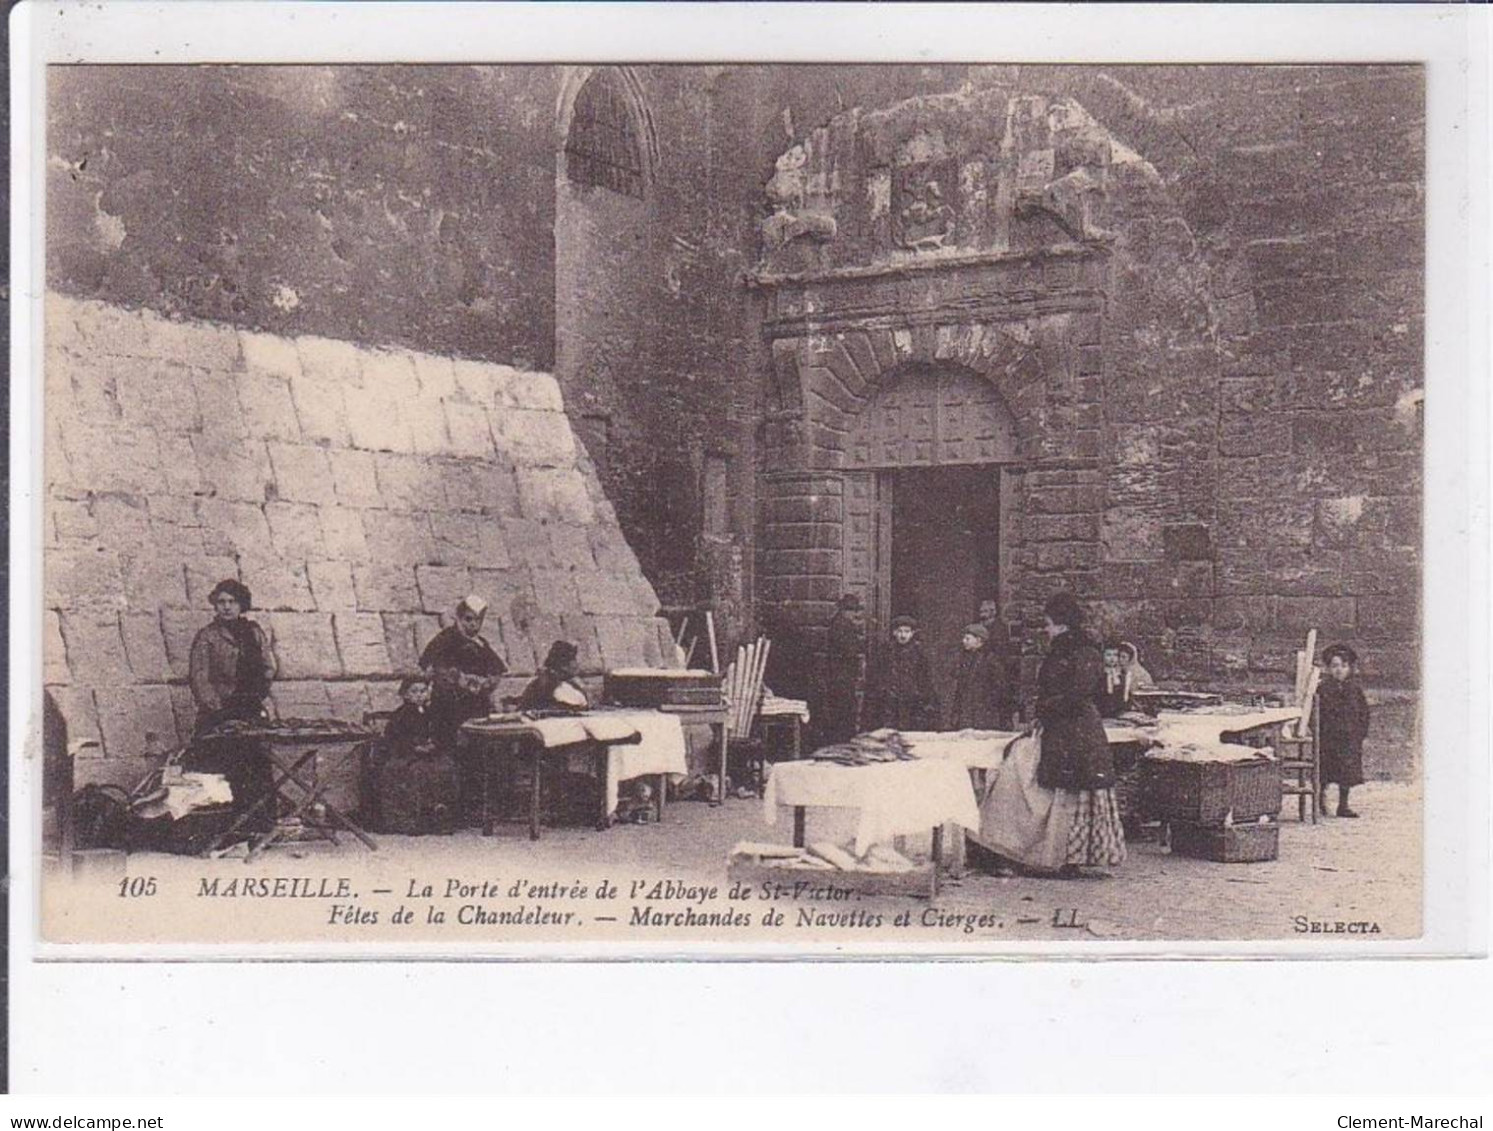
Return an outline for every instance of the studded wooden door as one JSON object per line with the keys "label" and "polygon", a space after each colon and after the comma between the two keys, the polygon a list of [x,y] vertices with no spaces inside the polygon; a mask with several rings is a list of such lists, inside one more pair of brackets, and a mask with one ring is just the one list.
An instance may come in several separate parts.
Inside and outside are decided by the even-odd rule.
{"label": "studded wooden door", "polygon": [[888,614],[890,595],[890,558],[892,481],[890,476],[872,471],[849,472],[844,479],[843,527],[844,591],[861,597],[869,625],[880,626]]}
{"label": "studded wooden door", "polygon": [[1006,406],[990,383],[964,371],[939,368],[916,368],[883,390],[862,414],[850,434],[846,450],[847,468],[900,468],[971,464],[1013,463],[1017,457],[1014,426]]}
{"label": "studded wooden door", "polygon": [[[1005,528],[1015,518],[1013,466],[1017,458],[1014,423],[1004,402],[990,383],[963,370],[921,366],[905,372],[876,396],[851,430],[846,448],[843,514],[843,564],[845,591],[861,596],[873,633],[885,631],[891,614],[892,502],[897,470],[962,465],[993,465],[1002,482],[1001,523]],[[1009,595],[1011,529],[999,530],[999,584],[1003,606]]]}

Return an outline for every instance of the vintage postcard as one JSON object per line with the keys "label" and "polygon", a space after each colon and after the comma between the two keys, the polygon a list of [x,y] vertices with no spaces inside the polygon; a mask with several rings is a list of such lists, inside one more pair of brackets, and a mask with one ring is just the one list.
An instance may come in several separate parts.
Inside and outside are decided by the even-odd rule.
{"label": "vintage postcard", "polygon": [[187,946],[526,955],[1073,952],[1096,944],[1404,947],[1423,935],[1426,774],[1464,771],[1421,743],[1427,176],[1426,67],[1418,64],[399,63],[138,65],[55,63],[45,69],[44,249],[37,375],[42,401],[37,788],[40,938],[49,956]]}

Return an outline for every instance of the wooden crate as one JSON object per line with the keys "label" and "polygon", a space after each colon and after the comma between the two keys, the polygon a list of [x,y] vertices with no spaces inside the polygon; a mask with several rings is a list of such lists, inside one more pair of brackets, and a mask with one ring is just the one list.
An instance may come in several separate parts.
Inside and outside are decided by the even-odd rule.
{"label": "wooden crate", "polygon": [[654,708],[664,705],[719,706],[722,702],[722,677],[716,673],[702,671],[666,670],[653,671],[628,669],[606,673],[603,680],[603,698],[608,703],[641,708]]}
{"label": "wooden crate", "polygon": [[1246,762],[1187,762],[1145,758],[1141,762],[1139,811],[1147,817],[1208,827],[1221,827],[1230,813],[1234,822],[1240,824],[1278,815],[1282,807],[1282,779],[1278,763],[1268,759]]}
{"label": "wooden crate", "polygon": [[1171,828],[1171,851],[1175,855],[1226,863],[1266,862],[1278,859],[1280,827],[1273,821],[1220,828],[1199,826],[1187,823],[1172,823]]}
{"label": "wooden crate", "polygon": [[930,899],[937,895],[937,868],[929,863],[907,872],[871,872],[798,868],[734,857],[728,862],[727,879],[733,882],[742,882],[755,886],[765,882],[780,883],[790,887],[795,883],[806,882],[812,886],[832,885],[837,888],[869,895],[910,897]]}

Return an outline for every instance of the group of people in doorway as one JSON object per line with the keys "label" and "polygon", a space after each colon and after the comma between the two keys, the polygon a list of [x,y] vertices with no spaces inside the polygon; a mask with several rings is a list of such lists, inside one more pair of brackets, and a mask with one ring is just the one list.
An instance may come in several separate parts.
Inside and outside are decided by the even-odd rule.
{"label": "group of people in doorway", "polygon": [[[375,830],[406,833],[450,831],[474,808],[478,770],[474,754],[461,739],[462,724],[492,712],[495,692],[509,667],[483,633],[488,602],[474,594],[457,603],[451,621],[429,640],[419,658],[420,672],[406,675],[399,683],[400,706],[390,715],[364,769],[362,809]],[[189,681],[197,711],[193,737],[183,761],[187,769],[225,774],[238,810],[253,808],[272,786],[271,765],[261,744],[253,740],[198,742],[202,737],[233,720],[251,722],[268,720],[267,702],[278,670],[265,630],[247,615],[253,607],[251,590],[235,578],[221,581],[209,595],[214,618],[197,633],[189,655]],[[559,639],[550,646],[543,665],[510,705],[521,710],[584,710],[589,703],[577,680],[579,650],[574,643]],[[275,806],[257,805],[255,825],[263,826],[275,820]]]}
{"label": "group of people in doorway", "polygon": [[[889,638],[880,649],[868,649],[861,598],[849,593],[841,598],[828,632],[828,651],[815,714],[819,742],[840,742],[856,733],[886,727],[903,731],[1003,730],[1018,727],[1030,712],[1023,709],[1021,655],[994,599],[981,600],[978,617],[961,630],[950,678],[943,689],[936,685],[932,663],[915,618],[897,615],[891,622]],[[1131,708],[1133,693],[1155,686],[1133,642],[1105,642],[1102,652],[1103,682],[1095,694],[1102,716],[1115,718]]]}

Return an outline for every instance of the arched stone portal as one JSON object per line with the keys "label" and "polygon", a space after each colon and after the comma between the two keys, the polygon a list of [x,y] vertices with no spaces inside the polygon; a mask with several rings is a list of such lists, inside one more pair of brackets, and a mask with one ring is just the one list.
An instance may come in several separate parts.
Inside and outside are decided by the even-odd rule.
{"label": "arched stone portal", "polygon": [[844,590],[861,596],[875,630],[885,630],[894,614],[915,616],[930,643],[936,677],[942,684],[952,677],[953,651],[941,645],[956,640],[985,597],[999,596],[1009,565],[1004,558],[1019,526],[1019,457],[1014,418],[993,384],[963,367],[942,363],[905,366],[893,372],[856,416],[846,438],[842,489]]}
{"label": "arched stone portal", "polygon": [[[1206,529],[1216,520],[1219,389],[1218,311],[1195,239],[1154,168],[1069,98],[995,84],[842,114],[810,132],[782,155],[767,186],[761,260],[750,281],[761,297],[764,371],[755,595],[760,617],[770,630],[802,640],[805,656],[818,654],[837,597],[848,588],[863,594],[880,629],[898,604],[927,600],[897,590],[897,535],[916,515],[918,498],[937,508],[959,498],[978,524],[995,512],[994,562],[949,598],[965,617],[991,582],[1015,631],[1036,633],[1043,599],[1058,587],[1077,591],[1106,626],[1137,633],[1176,621],[1180,641],[1216,590],[1208,545],[1165,538],[1170,528]],[[959,396],[1003,415],[985,437],[961,435]],[[958,647],[947,626],[928,644],[935,654]],[[956,531],[971,515],[943,514],[940,520]]]}

